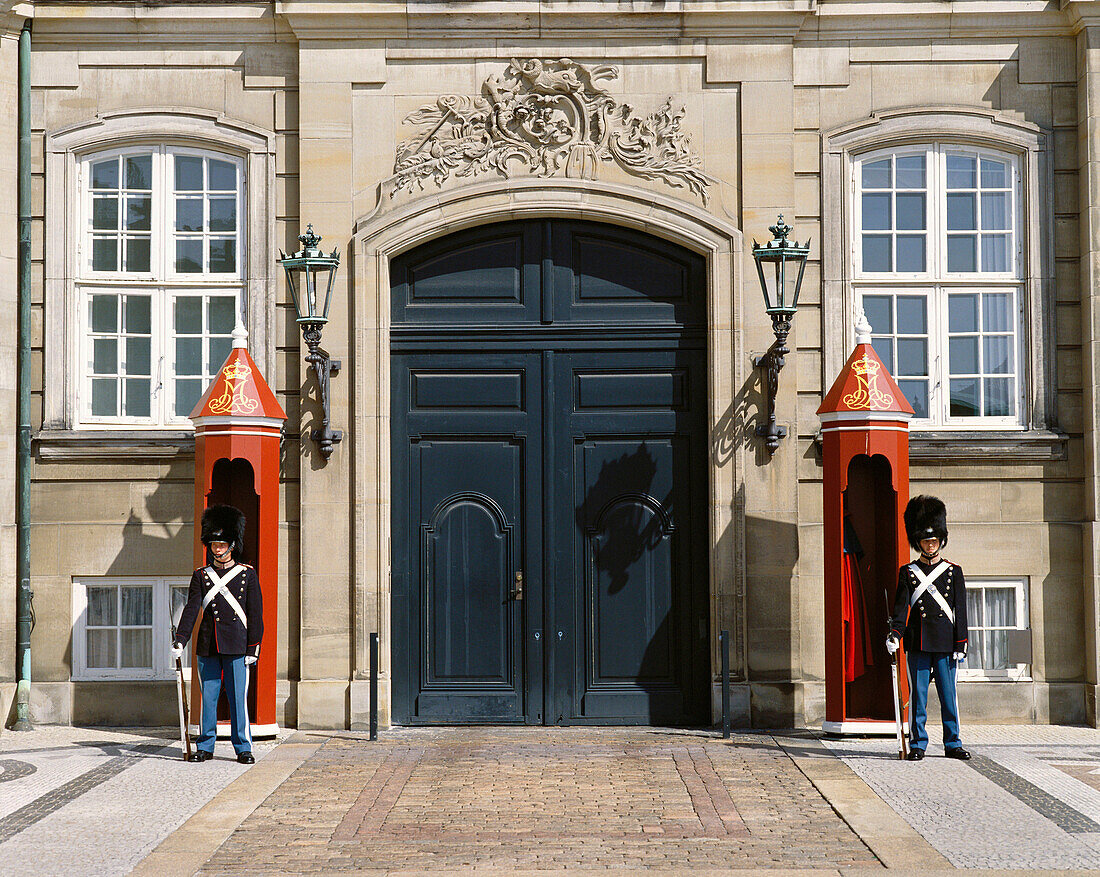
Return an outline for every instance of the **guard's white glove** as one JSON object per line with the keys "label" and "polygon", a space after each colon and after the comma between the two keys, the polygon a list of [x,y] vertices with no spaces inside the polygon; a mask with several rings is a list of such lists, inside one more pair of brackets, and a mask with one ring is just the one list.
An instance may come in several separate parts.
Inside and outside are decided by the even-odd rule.
{"label": "guard's white glove", "polygon": [[173,660],[182,660],[185,650],[184,645],[173,643],[170,652]]}
{"label": "guard's white glove", "polygon": [[886,649],[889,655],[893,656],[899,650],[899,642],[897,638],[892,635],[886,639]]}
{"label": "guard's white glove", "polygon": [[952,656],[953,660],[956,664],[960,664],[966,660],[966,651],[955,651]]}
{"label": "guard's white glove", "polygon": [[250,655],[246,655],[244,659],[245,666],[250,666],[255,664],[258,660],[257,656]]}

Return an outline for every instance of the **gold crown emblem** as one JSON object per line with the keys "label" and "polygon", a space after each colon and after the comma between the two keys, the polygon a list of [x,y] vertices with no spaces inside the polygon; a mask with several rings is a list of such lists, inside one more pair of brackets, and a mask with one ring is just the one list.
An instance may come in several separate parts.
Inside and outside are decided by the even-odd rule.
{"label": "gold crown emblem", "polygon": [[259,404],[257,400],[245,395],[246,381],[252,374],[251,368],[243,361],[239,359],[225,367],[221,375],[224,380],[224,387],[221,395],[210,400],[209,409],[212,413],[221,415],[236,414],[249,414],[255,411]]}
{"label": "gold crown emblem", "polygon": [[857,388],[842,398],[842,403],[850,409],[868,409],[877,410],[888,409],[892,401],[891,395],[882,391],[878,385],[881,365],[878,361],[869,357],[865,351],[861,358],[852,363],[852,372],[856,375],[858,383]]}

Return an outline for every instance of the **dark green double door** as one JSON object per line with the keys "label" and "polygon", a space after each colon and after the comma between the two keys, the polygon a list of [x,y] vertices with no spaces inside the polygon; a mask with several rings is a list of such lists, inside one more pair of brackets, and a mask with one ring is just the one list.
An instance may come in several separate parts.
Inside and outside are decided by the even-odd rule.
{"label": "dark green double door", "polygon": [[418,248],[393,263],[393,454],[393,710],[398,723],[700,723],[708,718],[705,370],[701,260],[688,252],[623,230],[593,224],[534,221],[484,227]]}

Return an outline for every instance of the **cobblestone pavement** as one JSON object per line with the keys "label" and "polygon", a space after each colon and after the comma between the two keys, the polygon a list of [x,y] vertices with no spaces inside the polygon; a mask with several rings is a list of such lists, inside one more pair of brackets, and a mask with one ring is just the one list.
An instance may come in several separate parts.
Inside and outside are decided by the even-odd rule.
{"label": "cobblestone pavement", "polygon": [[964,741],[974,758],[968,763],[942,758],[941,740],[932,728],[928,757],[920,762],[898,762],[894,740],[825,740],[826,747],[840,758],[921,835],[958,868],[1073,869],[1100,870],[1100,730],[1051,726],[970,726],[964,729]]}
{"label": "cobblestone pavement", "polygon": [[877,860],[768,734],[747,734],[723,742],[711,733],[641,729],[405,729],[386,733],[374,744],[355,734],[335,734],[239,826],[206,864],[201,874],[299,873],[399,869],[551,869],[560,867],[662,869],[881,867]]}
{"label": "cobblestone pavement", "polygon": [[[197,766],[182,761],[179,740],[153,732],[42,726],[28,733],[5,731],[0,735],[0,860],[7,872],[25,875],[125,875],[161,841],[246,769],[232,760],[232,748],[219,741],[216,760]],[[274,748],[274,743],[256,743],[255,754],[260,759]]]}

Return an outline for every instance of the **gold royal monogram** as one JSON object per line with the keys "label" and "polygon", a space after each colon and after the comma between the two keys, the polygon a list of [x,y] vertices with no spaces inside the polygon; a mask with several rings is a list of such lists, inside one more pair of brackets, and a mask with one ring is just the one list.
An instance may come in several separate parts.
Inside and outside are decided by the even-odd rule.
{"label": "gold royal monogram", "polygon": [[888,409],[893,401],[891,394],[882,392],[878,385],[880,373],[880,362],[870,358],[864,353],[862,357],[852,364],[852,371],[856,376],[858,383],[856,389],[842,398],[842,403],[847,407],[853,409]]}
{"label": "gold royal monogram", "polygon": [[224,388],[222,394],[210,401],[209,410],[214,414],[251,414],[258,406],[258,401],[245,395],[246,380],[251,376],[251,368],[240,360],[228,366],[223,372],[224,382]]}

